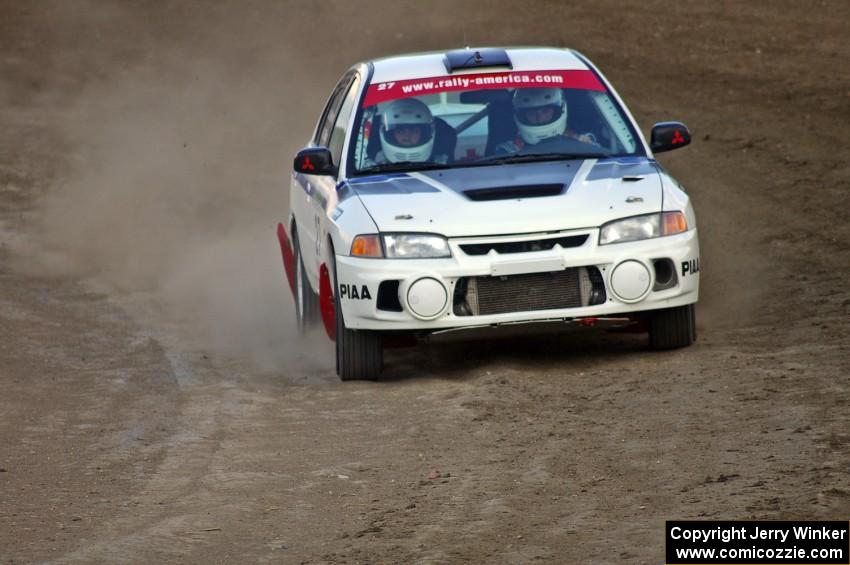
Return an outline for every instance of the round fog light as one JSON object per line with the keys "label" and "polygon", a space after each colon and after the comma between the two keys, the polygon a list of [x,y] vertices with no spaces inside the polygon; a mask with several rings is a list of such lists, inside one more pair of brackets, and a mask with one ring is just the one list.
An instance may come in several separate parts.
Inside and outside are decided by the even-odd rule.
{"label": "round fog light", "polygon": [[651,274],[648,268],[642,263],[636,260],[626,260],[617,265],[611,274],[610,279],[612,289],[615,295],[624,302],[636,302],[643,298],[650,289],[651,279]]}
{"label": "round fog light", "polygon": [[448,301],[448,293],[444,285],[436,279],[429,277],[425,277],[417,280],[408,286],[406,300],[409,311],[415,316],[422,319],[430,319],[435,317],[442,313]]}

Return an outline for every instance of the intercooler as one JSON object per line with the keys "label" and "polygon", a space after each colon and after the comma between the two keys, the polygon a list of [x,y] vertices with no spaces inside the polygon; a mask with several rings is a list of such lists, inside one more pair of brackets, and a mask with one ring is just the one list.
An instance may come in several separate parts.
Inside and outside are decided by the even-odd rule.
{"label": "intercooler", "polygon": [[600,272],[595,266],[563,269],[559,271],[501,276],[467,277],[459,279],[455,285],[454,302],[454,314],[460,316],[471,316],[572,308],[604,303],[605,299],[604,283]]}

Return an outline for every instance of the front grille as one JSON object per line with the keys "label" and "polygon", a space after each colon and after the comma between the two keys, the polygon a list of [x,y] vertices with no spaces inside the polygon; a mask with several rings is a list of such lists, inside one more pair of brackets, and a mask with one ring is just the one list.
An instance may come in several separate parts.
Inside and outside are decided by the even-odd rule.
{"label": "front grille", "polygon": [[509,313],[572,308],[603,303],[605,299],[605,291],[601,275],[596,267],[580,267],[545,273],[536,273],[494,277],[468,277],[459,279],[455,285],[454,302],[454,314],[460,316],[487,315]]}
{"label": "front grille", "polygon": [[588,238],[588,234],[584,234],[555,238],[520,241],[464,244],[458,245],[465,254],[475,256],[488,254],[492,250],[500,254],[520,253],[527,252],[550,250],[557,244],[564,248],[569,248],[578,247],[584,244]]}

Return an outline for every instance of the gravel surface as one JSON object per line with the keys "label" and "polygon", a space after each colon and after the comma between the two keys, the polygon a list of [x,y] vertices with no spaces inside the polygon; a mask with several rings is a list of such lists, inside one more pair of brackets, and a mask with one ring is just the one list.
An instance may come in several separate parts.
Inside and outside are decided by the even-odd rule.
{"label": "gravel surface", "polygon": [[[0,1],[0,562],[391,563],[660,563],[665,519],[847,519],[850,514],[850,217],[848,2],[499,2],[478,3],[122,2]],[[702,245],[698,343],[684,351],[650,352],[644,335],[598,332],[441,344],[389,351],[384,383],[340,383],[333,373],[331,344],[320,334],[299,343],[273,229],[286,216],[290,157],[306,139],[333,83],[356,60],[394,53],[457,47],[466,44],[549,44],[575,47],[596,62],[617,87],[646,133],[657,120],[682,119],[695,135],[692,147],[659,158],[695,200]]]}

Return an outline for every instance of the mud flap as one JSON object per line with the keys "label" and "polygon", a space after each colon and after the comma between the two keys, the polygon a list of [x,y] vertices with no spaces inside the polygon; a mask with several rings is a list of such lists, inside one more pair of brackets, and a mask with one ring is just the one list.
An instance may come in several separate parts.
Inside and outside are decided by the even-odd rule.
{"label": "mud flap", "polygon": [[335,301],[331,285],[328,267],[323,263],[320,268],[319,294],[320,310],[323,323],[326,332],[328,336],[332,341],[336,341],[336,324]]}
{"label": "mud flap", "polygon": [[293,251],[285,229],[283,225],[279,222],[277,230],[277,235],[280,243],[285,275],[292,293],[295,298],[295,268]]}

